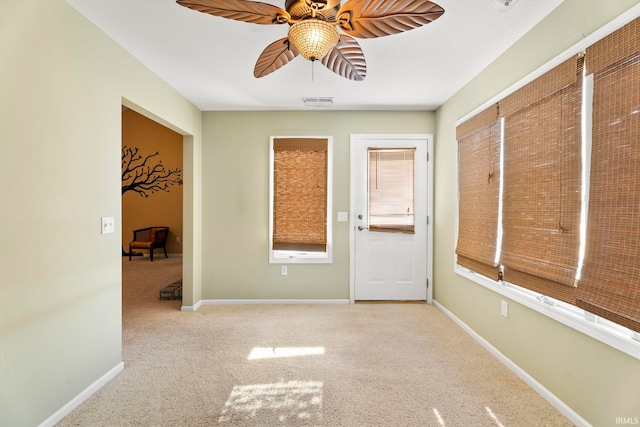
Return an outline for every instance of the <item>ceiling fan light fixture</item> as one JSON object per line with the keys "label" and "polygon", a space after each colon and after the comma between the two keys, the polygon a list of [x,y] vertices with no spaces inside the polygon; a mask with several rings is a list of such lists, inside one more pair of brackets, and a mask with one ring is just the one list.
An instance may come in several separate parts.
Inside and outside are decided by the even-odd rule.
{"label": "ceiling fan light fixture", "polygon": [[336,45],[339,39],[339,35],[335,26],[323,20],[310,18],[293,24],[289,30],[288,37],[290,41],[304,58],[313,61],[321,59]]}
{"label": "ceiling fan light fixture", "polygon": [[[322,65],[338,75],[353,81],[361,81],[366,77],[367,69],[364,53],[355,38],[376,38],[404,32],[423,26],[439,18],[444,12],[443,8],[429,0],[347,0],[341,5],[342,0],[285,0],[285,9],[271,4],[253,0],[176,0],[180,5],[196,11],[234,20],[266,25],[275,24],[289,24],[288,36],[278,39],[266,47],[259,56],[254,69],[254,77],[261,78],[280,68],[300,55],[311,61],[321,60]],[[512,3],[518,0],[476,0],[480,1]]]}

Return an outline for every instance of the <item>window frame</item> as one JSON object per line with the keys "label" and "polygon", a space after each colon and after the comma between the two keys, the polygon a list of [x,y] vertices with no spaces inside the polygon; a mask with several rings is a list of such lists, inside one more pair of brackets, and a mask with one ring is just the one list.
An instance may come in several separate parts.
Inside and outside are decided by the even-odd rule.
{"label": "window frame", "polygon": [[[622,326],[575,306],[505,281],[493,280],[458,264],[454,246],[453,253],[454,273],[541,314],[553,319],[586,335],[640,360],[640,333]],[[524,86],[571,57],[583,52],[589,46],[640,16],[640,6],[633,8],[593,33],[500,93],[478,106],[455,122],[456,127],[495,103]],[[583,179],[589,182],[588,174],[590,157],[591,131],[591,106],[588,101],[583,107],[583,128],[586,147],[584,152]],[[586,99],[591,99],[592,91],[590,79],[587,75],[583,82]],[[458,239],[459,206],[456,201],[454,241]],[[459,163],[455,164],[456,189],[457,188]]]}
{"label": "window frame", "polygon": [[[279,136],[270,136],[269,161],[269,223],[268,238],[269,260],[269,264],[315,264],[332,263],[332,209],[333,187],[333,136]],[[274,207],[274,162],[275,158],[274,143],[275,139],[296,139],[294,138],[316,139],[327,140],[327,199],[326,238],[326,251],[322,252],[277,250],[273,250]]]}

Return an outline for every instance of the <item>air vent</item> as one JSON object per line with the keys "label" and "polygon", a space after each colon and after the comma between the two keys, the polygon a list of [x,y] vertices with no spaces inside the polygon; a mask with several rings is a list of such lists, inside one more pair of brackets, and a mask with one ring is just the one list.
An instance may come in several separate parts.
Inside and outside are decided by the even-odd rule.
{"label": "air vent", "polygon": [[307,97],[303,99],[306,107],[325,107],[325,108],[334,106],[333,105],[333,98],[331,97]]}

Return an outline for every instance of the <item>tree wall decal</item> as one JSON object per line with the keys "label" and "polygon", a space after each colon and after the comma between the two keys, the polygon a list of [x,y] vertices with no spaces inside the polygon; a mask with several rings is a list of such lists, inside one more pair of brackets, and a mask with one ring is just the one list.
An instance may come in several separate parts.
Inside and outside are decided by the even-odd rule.
{"label": "tree wall decal", "polygon": [[157,163],[152,163],[152,159],[160,154],[158,151],[143,157],[138,148],[123,146],[122,151],[122,195],[131,190],[137,193],[142,197],[146,197],[158,191],[170,192],[170,187],[177,184],[182,185],[181,169],[176,168],[171,170],[164,167],[161,160],[154,159]]}
{"label": "tree wall decal", "polygon": [[[159,151],[145,156],[141,155],[137,147],[133,147],[123,146],[121,167],[122,175],[122,195],[130,191],[136,192],[142,197],[149,197],[149,195],[159,191],[169,192],[172,185],[182,185],[183,183],[180,169],[166,169],[161,160],[153,158],[159,156]],[[122,256],[129,256],[128,252],[122,247]],[[136,252],[131,253],[137,256],[143,254]]]}

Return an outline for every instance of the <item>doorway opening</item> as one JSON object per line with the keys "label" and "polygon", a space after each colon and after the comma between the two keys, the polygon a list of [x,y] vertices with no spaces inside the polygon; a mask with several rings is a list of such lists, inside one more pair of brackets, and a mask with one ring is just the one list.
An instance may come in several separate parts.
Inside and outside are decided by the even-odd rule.
{"label": "doorway opening", "polygon": [[[183,157],[183,135],[132,109],[123,105],[122,110],[122,256],[123,314],[139,304],[152,308],[170,307],[180,309],[182,302],[183,234],[183,178],[184,174]],[[164,245],[154,249],[129,249],[129,243],[136,237],[145,241],[154,241],[154,233],[157,241],[162,235]],[[170,297],[161,291],[171,286],[174,291]],[[171,299],[175,302],[162,301]]]}

